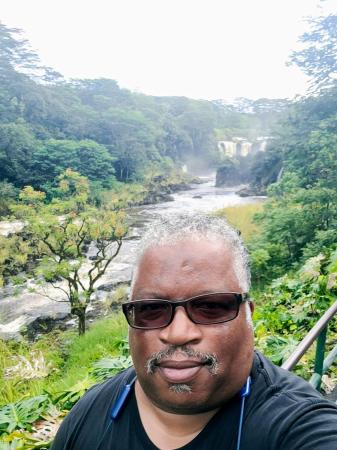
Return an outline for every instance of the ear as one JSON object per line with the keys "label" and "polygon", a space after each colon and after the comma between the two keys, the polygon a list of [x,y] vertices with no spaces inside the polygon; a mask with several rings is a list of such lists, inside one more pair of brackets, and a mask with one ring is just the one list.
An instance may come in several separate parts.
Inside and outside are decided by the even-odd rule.
{"label": "ear", "polygon": [[249,300],[249,305],[252,317],[254,312],[255,306],[255,305],[253,301],[254,300]]}

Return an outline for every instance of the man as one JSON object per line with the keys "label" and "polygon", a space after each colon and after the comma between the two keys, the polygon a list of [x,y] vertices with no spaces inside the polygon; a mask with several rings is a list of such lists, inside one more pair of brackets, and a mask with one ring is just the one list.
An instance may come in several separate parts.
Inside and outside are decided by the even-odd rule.
{"label": "man", "polygon": [[237,234],[222,219],[196,214],[161,220],[152,226],[143,238],[133,277],[130,302],[123,305],[123,311],[130,325],[129,340],[134,367],[89,391],[67,416],[54,442],[53,450],[151,449],[212,450],[220,449],[263,450],[337,450],[337,406],[324,399],[303,380],[275,366],[253,349],[253,336],[251,316],[253,306],[247,295],[249,289],[250,277],[246,252]]}

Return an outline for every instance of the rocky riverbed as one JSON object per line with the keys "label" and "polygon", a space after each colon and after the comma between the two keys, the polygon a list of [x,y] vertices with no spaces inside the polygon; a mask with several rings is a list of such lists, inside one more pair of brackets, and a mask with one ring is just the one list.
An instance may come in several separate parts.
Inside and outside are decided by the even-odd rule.
{"label": "rocky riverbed", "polygon": [[[202,211],[206,212],[218,209],[223,207],[260,201],[259,197],[250,197],[242,198],[235,193],[238,188],[219,188],[214,186],[214,178],[205,179],[203,184],[192,185],[191,189],[172,194],[172,201],[131,208],[128,212],[128,220],[130,224],[130,230],[128,236],[124,241],[119,255],[112,261],[105,274],[99,281],[92,303],[88,309],[88,317],[90,321],[100,313],[105,306],[105,301],[121,283],[129,284],[131,277],[131,273],[136,253],[137,243],[143,231],[144,226],[159,215],[169,215],[184,212]],[[61,290],[53,288],[50,284],[40,285],[34,280],[30,280],[23,286],[8,286],[0,290],[0,337],[6,339],[18,339],[25,333],[31,338],[37,333],[48,331],[56,325],[64,328],[74,326],[75,320],[70,315],[70,308]],[[84,276],[90,267],[90,259],[93,249],[89,247],[86,262],[81,269]],[[0,230],[8,231],[13,229],[9,223],[0,223]],[[20,223],[15,223],[15,227],[20,228]]]}

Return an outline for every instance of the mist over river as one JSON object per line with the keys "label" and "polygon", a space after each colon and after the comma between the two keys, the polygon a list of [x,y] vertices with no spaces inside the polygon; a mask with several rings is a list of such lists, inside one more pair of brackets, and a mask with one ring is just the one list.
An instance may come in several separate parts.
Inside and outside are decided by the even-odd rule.
{"label": "mist over river", "polygon": [[[144,226],[150,223],[158,216],[200,211],[209,212],[225,207],[262,201],[261,197],[240,197],[235,193],[239,188],[231,188],[215,187],[215,177],[204,177],[204,183],[191,185],[191,189],[173,194],[173,201],[151,205],[130,208],[127,212],[130,227],[128,236],[124,241],[120,253],[112,262],[96,287],[95,297],[88,309],[90,319],[90,309],[94,317],[94,310],[99,310],[103,300],[111,293],[118,284],[130,282],[132,267],[135,257],[138,241],[143,232]],[[51,285],[37,286],[34,280],[28,280],[27,284],[23,287],[8,286],[0,290],[0,337],[7,339],[19,337],[21,328],[39,328],[33,325],[37,322],[51,325],[55,320],[62,321],[69,327],[75,320],[69,317],[70,308],[68,302],[59,302],[65,299],[60,290],[54,289]],[[90,267],[90,259],[94,249],[93,244],[89,247],[86,263],[82,267],[81,271],[84,275]],[[0,230],[8,228],[8,224],[0,224]]]}

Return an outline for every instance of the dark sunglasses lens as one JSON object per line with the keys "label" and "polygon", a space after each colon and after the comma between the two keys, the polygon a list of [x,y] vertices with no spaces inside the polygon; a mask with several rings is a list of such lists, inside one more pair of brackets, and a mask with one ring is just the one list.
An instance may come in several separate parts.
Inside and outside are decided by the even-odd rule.
{"label": "dark sunglasses lens", "polygon": [[190,301],[188,309],[191,319],[196,322],[202,324],[209,324],[228,321],[233,319],[237,316],[239,304],[237,295],[230,293],[221,293],[217,294],[211,294],[199,297]]}
{"label": "dark sunglasses lens", "polygon": [[126,304],[124,311],[128,321],[131,326],[142,328],[157,328],[165,326],[169,323],[171,316],[171,306],[169,303],[152,300],[147,300]]}

